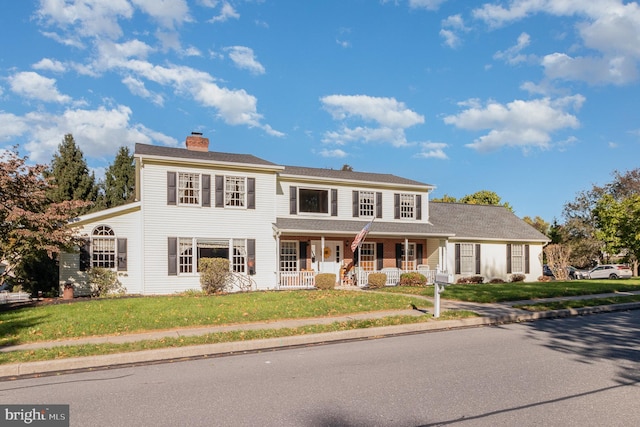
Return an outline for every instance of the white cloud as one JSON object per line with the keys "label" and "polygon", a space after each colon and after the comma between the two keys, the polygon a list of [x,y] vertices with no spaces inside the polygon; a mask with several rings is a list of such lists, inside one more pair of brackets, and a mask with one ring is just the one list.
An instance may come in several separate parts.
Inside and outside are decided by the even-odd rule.
{"label": "white cloud", "polygon": [[522,50],[529,46],[530,42],[530,35],[524,32],[518,37],[516,45],[513,46],[504,51],[499,51],[494,54],[494,59],[504,60],[507,63],[511,65],[516,65],[523,62],[528,60],[528,56],[521,53]]}
{"label": "white cloud", "polygon": [[56,87],[56,80],[42,76],[34,72],[19,72],[9,77],[8,80],[12,91],[17,94],[26,98],[47,102],[67,103],[72,100],[70,96],[61,94]]}
{"label": "white cloud", "polygon": [[162,106],[164,102],[162,95],[154,93],[148,90],[143,82],[130,76],[126,76],[122,81],[122,82],[133,94],[149,100],[155,104]]}
{"label": "white cloud", "polygon": [[27,141],[21,148],[27,149],[30,160],[39,163],[48,163],[57,149],[65,134],[72,133],[77,144],[87,157],[96,159],[113,158],[120,146],[131,146],[136,142],[149,144],[156,141],[166,145],[178,145],[175,139],[150,130],[141,125],[130,123],[132,113],[129,107],[120,105],[115,108],[109,109],[102,107],[94,110],[80,109],[69,109],[58,115],[40,112],[32,112],[20,117],[0,114],[0,123],[12,121],[20,124],[10,133],[4,128],[0,133],[0,138],[19,137]]}
{"label": "white cloud", "polygon": [[215,23],[218,22],[224,22],[230,19],[239,19],[240,15],[228,2],[224,2],[221,8],[220,14],[210,19],[209,22]]}
{"label": "white cloud", "polygon": [[455,48],[461,45],[461,40],[458,34],[460,32],[468,32],[469,28],[465,26],[463,19],[460,14],[455,14],[457,15],[452,15],[441,21],[441,26],[442,28],[439,33],[441,37],[445,39],[444,43],[451,48]]}
{"label": "white cloud", "polygon": [[330,149],[324,149],[319,152],[319,153],[322,157],[331,158],[343,158],[347,156],[346,152],[340,149],[328,150]]}
{"label": "white cloud", "polygon": [[618,148],[618,144],[614,142],[611,141],[607,143],[607,146],[612,149]]}
{"label": "white cloud", "polygon": [[418,9],[437,10],[441,4],[447,0],[409,0],[409,4],[410,8]]}
{"label": "white cloud", "polygon": [[544,98],[528,101],[516,100],[505,105],[492,101],[487,102],[485,106],[478,105],[477,100],[472,100],[463,104],[467,109],[456,115],[451,115],[444,118],[444,122],[462,129],[473,131],[490,130],[487,134],[478,138],[471,144],[467,144],[468,147],[481,151],[492,151],[506,146],[520,147],[526,150],[531,147],[546,149],[550,146],[551,133],[562,129],[579,127],[579,121],[575,116],[567,112],[568,109],[579,110],[586,99],[581,95],[574,95],[556,99]]}
{"label": "white cloud", "polygon": [[421,150],[413,157],[424,158],[447,159],[449,158],[443,150],[449,146],[445,143],[436,142],[432,142],[423,142],[419,144]]}
{"label": "white cloud", "polygon": [[543,57],[541,64],[545,70],[545,74],[548,78],[566,80],[578,80],[586,82],[590,84],[610,84],[623,85],[635,81],[638,77],[638,71],[636,62],[629,58],[621,56],[605,58],[591,57],[571,57],[562,53],[554,53]]}
{"label": "white cloud", "polygon": [[264,74],[265,70],[263,66],[256,60],[255,55],[252,49],[247,47],[241,46],[232,46],[224,49],[229,52],[229,56],[230,58],[238,68],[243,69],[249,70],[253,74]]}
{"label": "white cloud", "polygon": [[22,117],[16,115],[11,113],[0,112],[0,141],[9,141],[19,136],[24,134],[29,128],[29,126]]}
{"label": "white cloud", "polygon": [[185,0],[131,0],[133,4],[153,18],[165,28],[172,28],[185,22],[191,21],[189,14],[189,9]]}
{"label": "white cloud", "polygon": [[43,70],[55,72],[62,73],[66,71],[66,66],[62,62],[48,58],[44,58],[31,66],[37,70]]}
{"label": "white cloud", "polygon": [[424,123],[424,117],[407,108],[403,103],[391,98],[384,98],[361,95],[332,95],[321,98],[324,109],[328,111],[336,121],[363,121],[369,123],[373,122],[374,126],[364,126],[348,127],[344,124],[339,131],[326,132],[323,138],[323,142],[341,145],[354,142],[370,142],[389,143],[397,147],[411,145],[407,140],[405,133],[405,129],[418,124]]}

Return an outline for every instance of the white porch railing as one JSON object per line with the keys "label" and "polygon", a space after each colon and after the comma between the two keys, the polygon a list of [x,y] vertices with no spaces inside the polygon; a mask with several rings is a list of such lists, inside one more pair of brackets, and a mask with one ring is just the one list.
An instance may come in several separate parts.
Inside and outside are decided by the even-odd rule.
{"label": "white porch railing", "polygon": [[[353,279],[352,283],[360,287],[365,287],[368,283],[368,274],[381,272],[386,274],[386,286],[394,286],[398,285],[402,274],[406,273],[417,272],[423,274],[427,279],[427,284],[434,284],[436,279],[436,270],[419,268],[416,270],[402,270],[398,268],[385,268],[380,271],[366,271],[355,268],[352,272]],[[278,289],[310,289],[315,287],[315,275],[318,273],[314,271],[293,271],[289,272],[278,272]]]}
{"label": "white porch railing", "polygon": [[293,271],[289,272],[278,272],[278,289],[309,289],[315,287],[315,276],[316,272],[312,271]]}

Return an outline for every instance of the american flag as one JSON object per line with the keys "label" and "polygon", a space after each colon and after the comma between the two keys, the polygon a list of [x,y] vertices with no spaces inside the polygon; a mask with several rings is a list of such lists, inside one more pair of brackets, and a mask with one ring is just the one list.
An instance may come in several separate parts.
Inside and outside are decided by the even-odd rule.
{"label": "american flag", "polygon": [[375,216],[369,223],[365,225],[361,231],[357,234],[351,245],[351,249],[354,253],[358,246],[361,242],[366,236],[369,231],[372,224],[375,218]]}

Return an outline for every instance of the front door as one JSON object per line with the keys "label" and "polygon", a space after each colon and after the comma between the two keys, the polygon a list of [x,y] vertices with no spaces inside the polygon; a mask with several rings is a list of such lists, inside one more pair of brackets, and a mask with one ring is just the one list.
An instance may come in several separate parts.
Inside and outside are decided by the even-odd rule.
{"label": "front door", "polygon": [[337,281],[340,276],[340,269],[343,257],[343,242],[339,241],[333,241],[325,240],[323,250],[321,241],[311,241],[313,269],[318,272],[323,273],[335,273]]}

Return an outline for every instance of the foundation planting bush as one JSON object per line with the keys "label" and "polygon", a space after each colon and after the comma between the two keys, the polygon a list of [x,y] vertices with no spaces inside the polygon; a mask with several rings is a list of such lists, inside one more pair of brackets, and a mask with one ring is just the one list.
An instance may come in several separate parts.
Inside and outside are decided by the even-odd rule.
{"label": "foundation planting bush", "polygon": [[427,282],[426,276],[418,272],[410,272],[408,273],[402,273],[400,277],[400,286],[426,286]]}
{"label": "foundation planting bush", "polygon": [[459,278],[456,282],[458,284],[480,284],[484,282],[484,277],[480,276],[471,276],[469,277],[463,277]]}
{"label": "foundation planting bush", "polygon": [[315,288],[322,290],[329,290],[335,288],[336,278],[336,274],[332,273],[320,273],[315,276]]}
{"label": "foundation planting bush", "polygon": [[386,284],[387,277],[385,273],[370,273],[368,276],[368,284],[369,288],[376,289],[383,288]]}
{"label": "foundation planting bush", "polygon": [[208,295],[222,293],[226,291],[230,283],[231,275],[229,268],[229,263],[228,259],[222,258],[202,258],[198,261],[199,263],[198,268],[200,272],[200,282],[203,292]]}

